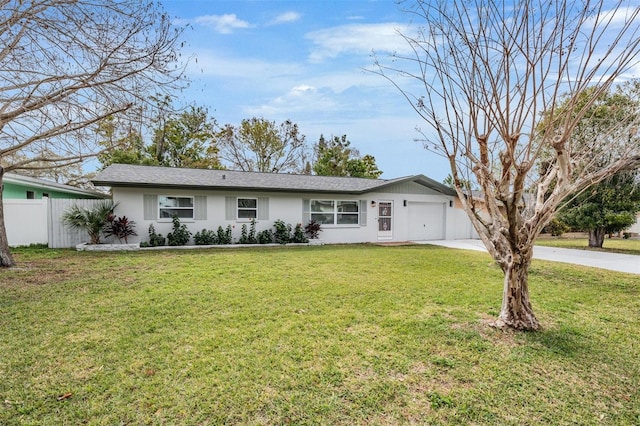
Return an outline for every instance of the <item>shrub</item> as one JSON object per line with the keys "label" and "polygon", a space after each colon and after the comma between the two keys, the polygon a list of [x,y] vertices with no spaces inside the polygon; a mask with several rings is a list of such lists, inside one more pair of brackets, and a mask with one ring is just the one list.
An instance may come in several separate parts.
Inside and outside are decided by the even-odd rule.
{"label": "shrub", "polygon": [[302,226],[299,222],[295,227],[293,232],[293,236],[291,241],[294,243],[308,243],[308,238],[306,238],[305,233],[302,228]]}
{"label": "shrub", "polygon": [[220,244],[226,244],[225,241],[226,239],[224,229],[220,225],[217,229],[217,234],[216,239],[219,245]]}
{"label": "shrub", "polygon": [[262,231],[257,234],[257,240],[259,244],[269,244],[273,242],[273,233],[269,230],[268,229]]}
{"label": "shrub", "polygon": [[560,236],[570,230],[570,227],[560,220],[555,217],[547,226],[545,229],[548,232],[553,236]]}
{"label": "shrub", "polygon": [[248,236],[248,244],[256,244],[258,243],[256,231],[256,223],[255,219],[251,219],[249,231]]}
{"label": "shrub", "polygon": [[218,244],[216,232],[212,230],[202,229],[202,231],[198,232],[194,236],[194,243],[197,245],[213,245]]}
{"label": "shrub", "polygon": [[286,223],[281,220],[276,220],[273,225],[275,229],[274,236],[275,242],[279,244],[285,244],[291,241],[291,225]]}
{"label": "shrub", "polygon": [[250,226],[248,229],[246,224],[242,224],[241,235],[239,240],[239,244],[257,244],[258,242],[256,232],[256,223],[255,219],[251,219]]}
{"label": "shrub", "polygon": [[217,244],[232,244],[232,229],[231,225],[228,225],[226,229],[226,230],[221,227],[223,226],[219,226],[217,229]]}
{"label": "shrub", "polygon": [[129,220],[126,216],[118,217],[111,213],[107,218],[107,222],[103,230],[105,237],[116,236],[121,243],[123,239],[125,243],[128,243],[128,236],[138,236],[134,229],[135,222]]}
{"label": "shrub", "polygon": [[232,232],[232,226],[230,225],[228,225],[225,230],[225,240],[226,244],[231,244],[233,243]]}
{"label": "shrub", "polygon": [[319,237],[319,233],[322,231],[321,228],[321,224],[314,220],[312,220],[305,226],[304,231],[306,235],[307,235],[309,239],[316,239]]}
{"label": "shrub", "polygon": [[174,215],[172,219],[173,225],[173,231],[168,234],[167,236],[168,246],[181,246],[186,245],[189,241],[191,234],[186,225],[180,223],[180,219]]}
{"label": "shrub", "polygon": [[241,228],[241,236],[239,240],[239,244],[249,244],[248,241],[248,234],[247,225],[245,224],[243,224]]}
{"label": "shrub", "polygon": [[163,234],[157,234],[153,225],[154,224],[150,224],[148,232],[149,236],[149,239],[148,246],[153,247],[160,246],[164,246],[166,243],[166,239],[161,235]]}

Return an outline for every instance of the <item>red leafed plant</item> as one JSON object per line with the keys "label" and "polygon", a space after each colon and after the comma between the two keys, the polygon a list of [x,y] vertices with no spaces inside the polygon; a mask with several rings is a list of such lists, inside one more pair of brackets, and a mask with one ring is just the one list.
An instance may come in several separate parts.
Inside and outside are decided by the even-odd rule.
{"label": "red leafed plant", "polygon": [[138,236],[134,229],[135,222],[130,220],[125,216],[120,217],[116,217],[114,214],[110,214],[107,218],[107,223],[103,231],[105,237],[116,236],[121,243],[124,239],[124,243],[128,243],[128,236]]}

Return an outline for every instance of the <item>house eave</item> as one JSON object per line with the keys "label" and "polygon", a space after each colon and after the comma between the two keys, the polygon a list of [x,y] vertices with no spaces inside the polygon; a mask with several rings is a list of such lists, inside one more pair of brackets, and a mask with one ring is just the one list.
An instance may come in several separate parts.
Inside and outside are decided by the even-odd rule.
{"label": "house eave", "polygon": [[377,188],[383,188],[391,186],[397,184],[408,182],[414,182],[421,185],[448,196],[457,196],[457,193],[451,188],[447,187],[447,186],[425,176],[421,174],[419,175],[415,175],[399,178],[389,181],[382,185]]}
{"label": "house eave", "polygon": [[8,173],[3,176],[3,182],[10,183],[17,185],[28,186],[52,191],[97,198],[106,198],[108,195],[95,191],[85,190],[80,188],[76,188],[71,186],[43,180],[27,176],[20,175],[15,173]]}

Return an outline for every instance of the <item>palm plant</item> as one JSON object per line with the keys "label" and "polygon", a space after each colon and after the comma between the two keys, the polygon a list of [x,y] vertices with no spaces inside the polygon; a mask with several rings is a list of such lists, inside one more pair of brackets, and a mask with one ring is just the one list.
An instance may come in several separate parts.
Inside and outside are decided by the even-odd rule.
{"label": "palm plant", "polygon": [[92,209],[80,207],[75,205],[63,214],[62,219],[64,223],[74,229],[81,229],[86,230],[90,238],[90,244],[100,244],[100,233],[104,228],[109,216],[118,204],[110,200],[104,200],[95,204]]}

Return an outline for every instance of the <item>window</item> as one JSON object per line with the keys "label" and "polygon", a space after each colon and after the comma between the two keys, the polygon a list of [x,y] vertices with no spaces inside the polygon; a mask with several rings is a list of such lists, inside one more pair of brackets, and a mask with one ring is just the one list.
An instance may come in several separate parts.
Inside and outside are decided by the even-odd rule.
{"label": "window", "polygon": [[237,220],[244,220],[257,219],[258,215],[258,200],[255,198],[237,198]]}
{"label": "window", "polygon": [[181,219],[194,219],[194,202],[193,197],[191,197],[158,196],[159,215],[159,219],[171,219],[174,215]]}
{"label": "window", "polygon": [[341,224],[356,225],[359,223],[359,201],[337,201],[336,207],[337,213],[337,224]]}
{"label": "window", "polygon": [[29,199],[35,199],[35,195],[34,191],[26,191],[26,198]]}
{"label": "window", "polygon": [[315,220],[321,224],[334,225],[359,225],[360,215],[359,209],[360,201],[328,200],[311,200],[310,207],[311,220]]}

